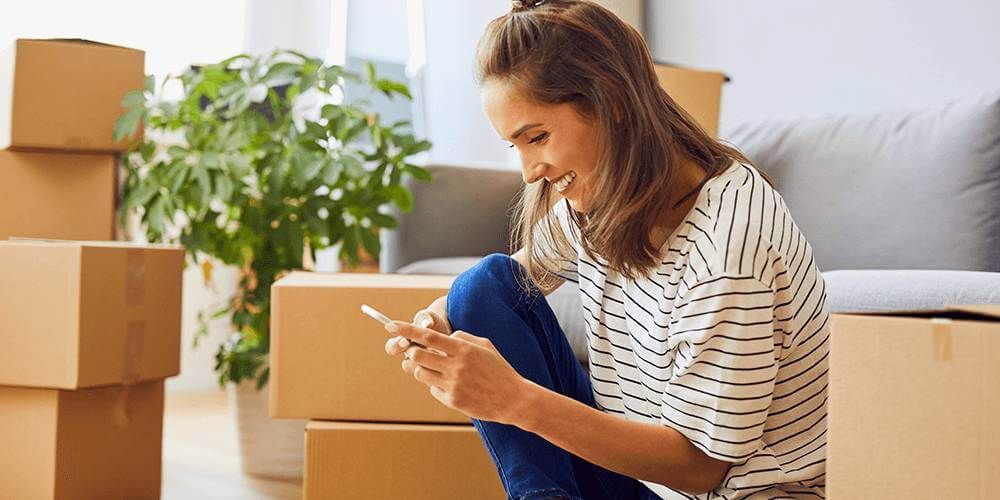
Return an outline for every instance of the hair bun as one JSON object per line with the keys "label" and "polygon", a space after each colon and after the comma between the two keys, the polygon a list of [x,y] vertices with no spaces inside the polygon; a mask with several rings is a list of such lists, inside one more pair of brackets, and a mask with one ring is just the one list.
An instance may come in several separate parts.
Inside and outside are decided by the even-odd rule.
{"label": "hair bun", "polygon": [[518,11],[533,8],[542,4],[546,1],[544,0],[512,0],[512,7],[514,11]]}

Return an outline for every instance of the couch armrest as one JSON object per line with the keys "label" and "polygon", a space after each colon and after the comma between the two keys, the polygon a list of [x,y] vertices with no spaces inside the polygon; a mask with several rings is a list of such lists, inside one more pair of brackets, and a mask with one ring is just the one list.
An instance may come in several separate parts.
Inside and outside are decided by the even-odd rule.
{"label": "couch armrest", "polygon": [[523,184],[519,170],[510,170],[437,165],[428,167],[434,177],[431,182],[406,181],[414,196],[414,207],[410,213],[393,212],[399,222],[398,229],[381,231],[380,272],[395,272],[398,268],[415,261],[431,258],[487,255],[491,253],[508,251],[509,212],[512,200]]}

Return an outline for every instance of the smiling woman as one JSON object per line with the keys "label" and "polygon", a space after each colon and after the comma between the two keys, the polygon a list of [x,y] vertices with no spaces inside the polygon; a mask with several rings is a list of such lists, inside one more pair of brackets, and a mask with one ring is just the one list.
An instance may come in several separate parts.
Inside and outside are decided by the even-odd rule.
{"label": "smiling woman", "polygon": [[[388,354],[408,353],[401,364],[441,402],[472,417],[510,498],[821,498],[825,495],[826,385],[829,329],[824,282],[807,243],[771,182],[738,151],[712,138],[660,87],[642,36],[604,8],[584,0],[515,1],[511,12],[488,24],[476,54],[483,109],[495,130],[519,152],[525,189],[516,208],[512,255],[492,254],[455,279],[449,293],[417,315],[429,315],[430,328],[398,322],[386,326],[397,335],[385,346]],[[589,374],[579,365],[544,295],[566,280],[578,287],[587,331]]]}

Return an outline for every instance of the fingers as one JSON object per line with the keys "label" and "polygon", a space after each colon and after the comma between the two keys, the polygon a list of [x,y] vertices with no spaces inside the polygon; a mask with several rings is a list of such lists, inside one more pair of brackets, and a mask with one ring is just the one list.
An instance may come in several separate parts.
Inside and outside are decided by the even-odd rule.
{"label": "fingers", "polygon": [[385,352],[390,355],[397,355],[403,352],[410,344],[409,340],[403,337],[397,336],[387,339],[385,346]]}
{"label": "fingers", "polygon": [[428,328],[447,334],[451,332],[448,322],[438,313],[429,309],[424,309],[416,313],[413,323],[424,328]]}
{"label": "fingers", "polygon": [[434,385],[443,386],[447,381],[442,373],[436,370],[421,365],[415,361],[406,357],[400,365],[406,373],[419,381],[429,385]]}
{"label": "fingers", "polygon": [[447,381],[443,374],[437,371],[422,366],[418,364],[413,369],[412,374],[415,379],[429,386],[433,386],[442,387],[446,385]]}
{"label": "fingers", "polygon": [[448,357],[435,351],[415,346],[407,349],[407,357],[418,365],[427,368],[440,372],[444,372],[448,365]]}
{"label": "fingers", "polygon": [[462,341],[428,328],[424,328],[400,321],[394,321],[386,325],[386,330],[396,335],[407,338],[412,343],[417,343],[427,347],[433,348],[446,354],[451,354],[461,347]]}

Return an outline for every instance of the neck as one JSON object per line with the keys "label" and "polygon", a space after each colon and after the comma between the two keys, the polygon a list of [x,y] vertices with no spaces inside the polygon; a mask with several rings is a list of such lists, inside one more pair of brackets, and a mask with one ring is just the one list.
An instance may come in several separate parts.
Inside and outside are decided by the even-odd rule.
{"label": "neck", "polygon": [[673,183],[675,187],[670,192],[670,200],[653,229],[651,239],[654,245],[658,248],[664,244],[669,236],[682,221],[685,215],[690,211],[697,200],[701,187],[706,180],[706,173],[702,168],[688,158],[683,158],[678,164]]}

